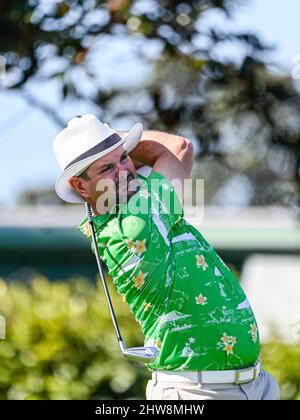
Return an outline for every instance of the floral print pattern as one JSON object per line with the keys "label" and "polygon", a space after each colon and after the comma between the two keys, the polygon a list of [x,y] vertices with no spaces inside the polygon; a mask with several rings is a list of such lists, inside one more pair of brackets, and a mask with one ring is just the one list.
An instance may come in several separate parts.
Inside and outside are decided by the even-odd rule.
{"label": "floral print pattern", "polygon": [[148,198],[149,197],[149,193],[147,189],[141,189],[140,191],[140,195],[145,198]]}
{"label": "floral print pattern", "polygon": [[129,249],[134,253],[140,257],[147,249],[146,244],[146,239],[133,241],[134,240],[130,239],[125,241]]}
{"label": "floral print pattern", "polygon": [[92,236],[90,226],[88,222],[86,222],[82,227],[82,231],[89,239]]}
{"label": "floral print pattern", "polygon": [[145,312],[149,310],[152,306],[152,304],[147,302],[144,302],[143,304],[144,310]]}
{"label": "floral print pattern", "polygon": [[144,241],[138,240],[137,239],[135,246],[135,250],[138,256],[139,256],[146,251],[146,247],[145,242],[146,244],[146,239],[142,240]]}
{"label": "floral print pattern", "polygon": [[209,302],[207,302],[207,297],[206,297],[201,294],[200,295],[195,297],[196,303],[196,304],[205,305]]}
{"label": "floral print pattern", "polygon": [[247,332],[251,335],[252,339],[253,342],[256,343],[258,335],[258,330],[256,324],[254,323],[255,324],[250,324],[250,330]]}
{"label": "floral print pattern", "polygon": [[143,286],[145,281],[145,277],[146,277],[148,273],[144,273],[141,271],[140,271],[137,276],[133,278],[134,283],[134,287],[136,287],[139,291]]}
{"label": "floral print pattern", "polygon": [[155,347],[158,349],[160,349],[162,344],[160,338],[157,338],[155,341]]}
{"label": "floral print pattern", "polygon": [[208,265],[205,260],[204,256],[202,255],[196,255],[196,261],[197,259],[196,263],[198,268],[201,267],[203,270],[204,271],[207,269]]}
{"label": "floral print pattern", "polygon": [[222,337],[220,338],[220,342],[217,344],[219,345],[218,347],[225,351],[226,351],[227,355],[235,353],[233,351],[233,349],[234,345],[238,342],[237,341],[236,337],[232,336],[228,336],[226,332],[224,332]]}
{"label": "floral print pattern", "polygon": [[126,239],[126,243],[128,247],[131,251],[134,251],[135,247],[135,243],[132,239],[128,239],[127,241]]}

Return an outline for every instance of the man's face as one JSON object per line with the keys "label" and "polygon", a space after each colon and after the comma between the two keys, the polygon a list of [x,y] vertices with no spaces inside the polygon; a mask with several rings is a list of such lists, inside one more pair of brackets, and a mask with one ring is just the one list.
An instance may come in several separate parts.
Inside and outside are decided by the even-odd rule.
{"label": "man's face", "polygon": [[[103,191],[103,185],[110,181],[115,185],[115,197],[117,202],[123,202],[122,197],[127,191],[127,201],[136,192],[128,190],[128,182],[136,178],[136,170],[133,162],[122,145],[94,162],[84,171],[88,178],[80,176],[73,176],[69,181],[70,184],[88,203],[96,205],[97,201],[101,195],[106,193],[107,188]],[[120,172],[122,172],[123,180],[127,178],[127,182],[125,181],[120,187]],[[97,192],[97,185],[101,187]]]}

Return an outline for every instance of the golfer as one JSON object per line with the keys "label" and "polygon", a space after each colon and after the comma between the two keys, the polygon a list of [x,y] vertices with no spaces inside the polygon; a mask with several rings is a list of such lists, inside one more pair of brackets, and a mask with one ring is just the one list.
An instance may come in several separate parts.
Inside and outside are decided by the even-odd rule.
{"label": "golfer", "polygon": [[[70,121],[65,129],[58,134],[53,143],[54,152],[63,171],[56,181],[56,192],[63,200],[73,203],[89,203],[92,211],[99,253],[117,289],[129,306],[143,332],[146,346],[155,347],[159,353],[154,361],[146,365],[153,374],[147,385],[146,398],[152,400],[279,400],[279,388],[273,377],[261,368],[258,326],[250,305],[235,276],[212,247],[194,227],[185,220],[181,202],[182,194],[178,182],[190,177],[193,159],[193,148],[191,142],[182,137],[154,131],[143,131],[142,123],[136,123],[129,132],[120,132],[103,123],[92,114],[85,114]],[[91,234],[86,216],[79,225],[79,229],[90,239]]]}

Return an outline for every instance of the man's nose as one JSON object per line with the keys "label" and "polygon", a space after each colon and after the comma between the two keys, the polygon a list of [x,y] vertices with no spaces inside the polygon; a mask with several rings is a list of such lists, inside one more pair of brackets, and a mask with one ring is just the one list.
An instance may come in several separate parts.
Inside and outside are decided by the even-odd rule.
{"label": "man's nose", "polygon": [[128,171],[126,167],[127,166],[121,163],[120,163],[116,165],[116,168],[115,177],[118,178],[122,175],[123,178],[127,177],[128,173]]}
{"label": "man's nose", "polygon": [[118,173],[122,171],[128,172],[126,165],[127,164],[122,164],[120,161],[117,165],[117,173]]}

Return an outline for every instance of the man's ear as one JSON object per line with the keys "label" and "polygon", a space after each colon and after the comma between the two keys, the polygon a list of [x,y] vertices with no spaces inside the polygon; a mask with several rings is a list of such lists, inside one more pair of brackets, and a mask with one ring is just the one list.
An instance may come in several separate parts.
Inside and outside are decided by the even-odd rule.
{"label": "man's ear", "polygon": [[77,176],[72,176],[68,181],[69,185],[79,194],[84,198],[89,198],[89,194],[86,188],[85,183],[83,179]]}

